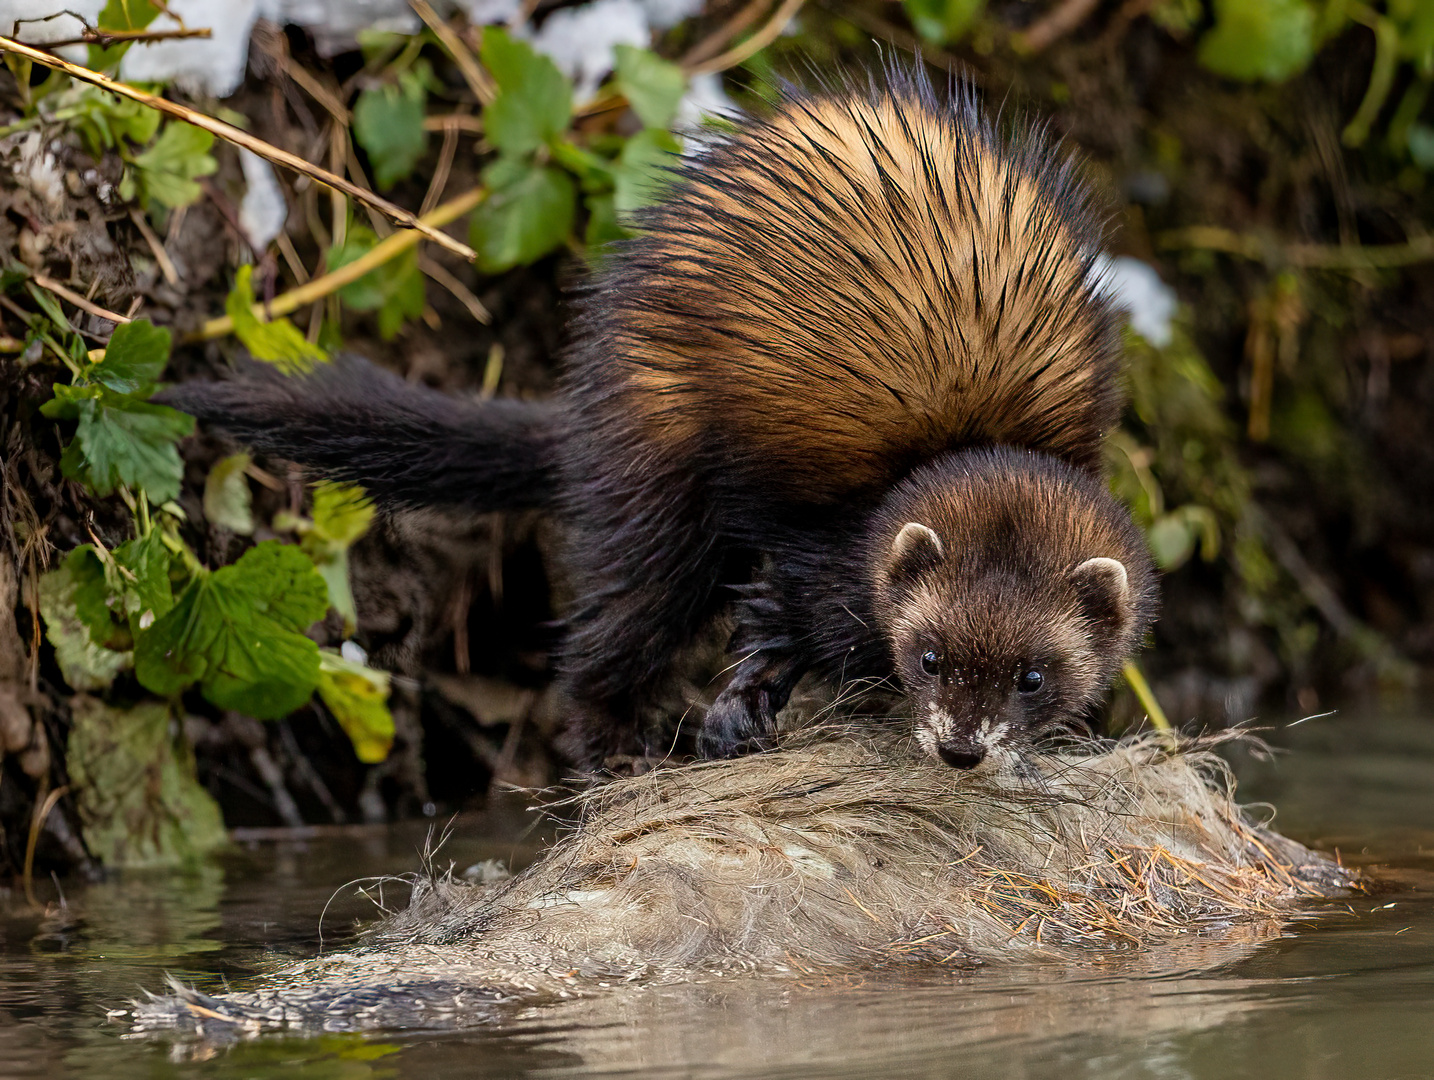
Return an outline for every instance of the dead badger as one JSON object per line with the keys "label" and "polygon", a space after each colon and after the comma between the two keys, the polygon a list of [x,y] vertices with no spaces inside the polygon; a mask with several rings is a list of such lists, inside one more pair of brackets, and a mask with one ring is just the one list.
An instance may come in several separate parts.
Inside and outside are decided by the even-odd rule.
{"label": "dead badger", "polygon": [[1100,224],[1070,166],[1036,135],[1003,143],[964,87],[944,100],[921,76],[895,73],[881,86],[789,94],[767,119],[752,120],[682,165],[664,201],[639,215],[639,236],[616,247],[582,293],[563,387],[555,403],[462,402],[406,384],[357,360],[342,360],[303,380],[253,379],[179,387],[170,401],[257,447],[359,482],[391,504],[459,504],[483,511],[543,506],[567,519],[567,569],[578,589],[561,658],[574,760],[591,767],[617,756],[666,753],[648,721],[680,649],[726,607],[735,617],[731,677],[704,719],[697,745],[709,757],[763,745],[798,678],[811,671],[834,683],[897,676],[913,707],[920,743],[955,768],[974,768],[995,746],[1028,747],[1043,734],[1086,720],[1153,620],[1157,583],[1143,538],[1102,482],[1102,440],[1120,410],[1118,321],[1092,281]]}

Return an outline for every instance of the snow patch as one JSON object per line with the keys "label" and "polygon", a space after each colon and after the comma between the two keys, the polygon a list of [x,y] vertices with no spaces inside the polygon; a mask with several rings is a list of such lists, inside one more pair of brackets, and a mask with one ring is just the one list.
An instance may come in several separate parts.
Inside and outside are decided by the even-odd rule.
{"label": "snow patch", "polygon": [[595,0],[595,2],[553,12],[536,33],[525,27],[518,31],[519,35],[528,39],[536,50],[549,56],[563,73],[573,80],[575,100],[580,103],[591,99],[606,75],[613,69],[615,62],[614,46],[625,44],[646,48],[652,45],[647,10],[639,0]]}
{"label": "snow patch", "polygon": [[288,210],[281,188],[269,163],[250,151],[240,148],[239,153],[247,189],[239,209],[240,226],[254,248],[256,257],[263,252],[283,228],[287,218]]}
{"label": "snow patch", "polygon": [[1127,256],[1112,258],[1101,254],[1091,269],[1092,287],[1096,293],[1109,299],[1114,306],[1127,312],[1132,329],[1157,349],[1169,346],[1172,339],[1172,321],[1179,303],[1175,292],[1163,282],[1155,268],[1139,259]]}

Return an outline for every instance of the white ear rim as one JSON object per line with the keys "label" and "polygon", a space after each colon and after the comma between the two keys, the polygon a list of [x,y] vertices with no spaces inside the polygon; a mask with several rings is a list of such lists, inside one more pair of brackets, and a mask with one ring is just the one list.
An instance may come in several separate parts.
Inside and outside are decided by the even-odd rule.
{"label": "white ear rim", "polygon": [[912,521],[903,525],[892,544],[892,560],[900,560],[910,552],[922,546],[930,547],[938,558],[944,557],[944,547],[937,533],[927,525]]}
{"label": "white ear rim", "polygon": [[1128,573],[1123,563],[1116,559],[1107,557],[1093,557],[1079,564],[1072,573],[1076,577],[1103,577],[1109,580],[1120,609],[1127,608],[1129,597],[1129,580]]}

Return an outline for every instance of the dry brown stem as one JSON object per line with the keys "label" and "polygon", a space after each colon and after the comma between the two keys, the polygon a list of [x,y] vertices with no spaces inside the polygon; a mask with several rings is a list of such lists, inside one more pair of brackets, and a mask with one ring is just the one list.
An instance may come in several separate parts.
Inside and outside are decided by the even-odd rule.
{"label": "dry brown stem", "polygon": [[[254,310],[257,316],[264,319],[282,316],[330,295],[387,262],[418,243],[421,234],[416,230],[408,230],[387,236],[360,258],[294,289],[277,296],[268,305],[256,304]],[[440,206],[422,219],[428,228],[435,229],[451,222],[478,205],[487,196],[486,187],[476,187]],[[198,331],[183,339],[188,343],[220,337],[233,332],[233,321],[227,316],[207,321]]]}
{"label": "dry brown stem", "polygon": [[776,40],[802,7],[806,0],[784,0],[771,19],[750,37],[738,45],[709,60],[694,65],[686,69],[689,75],[697,75],[723,71],[740,64]]}
{"label": "dry brown stem", "polygon": [[231,143],[249,150],[270,161],[307,176],[320,183],[382,213],[404,226],[414,230],[470,261],[477,257],[473,249],[423,222],[410,212],[334,173],[311,164],[240,129],[185,106],[148,93],[5,36],[0,36],[0,50],[8,51],[161,112],[173,118],[189,123]]}

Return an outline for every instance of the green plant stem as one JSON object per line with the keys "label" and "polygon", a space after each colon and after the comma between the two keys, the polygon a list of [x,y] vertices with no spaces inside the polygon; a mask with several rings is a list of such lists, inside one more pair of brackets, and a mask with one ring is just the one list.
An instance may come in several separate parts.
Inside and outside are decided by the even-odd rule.
{"label": "green plant stem", "polygon": [[1392,88],[1398,60],[1399,30],[1389,17],[1382,16],[1375,19],[1372,27],[1376,43],[1376,51],[1366,92],[1354,117],[1344,129],[1342,140],[1345,145],[1352,148],[1362,146],[1369,136],[1372,127]]}
{"label": "green plant stem", "polygon": [[1160,233],[1156,239],[1157,246],[1163,250],[1200,249],[1218,251],[1271,265],[1342,271],[1389,269],[1434,260],[1434,236],[1416,237],[1403,244],[1375,245],[1326,245],[1302,243],[1284,245],[1250,234],[1214,226],[1192,226]]}
{"label": "green plant stem", "polygon": [[[417,230],[405,230],[388,236],[359,258],[337,269],[276,297],[267,305],[256,303],[252,309],[258,318],[267,319],[287,314],[336,292],[416,245],[422,236]],[[476,187],[435,209],[420,220],[431,228],[438,228],[449,223],[479,205],[487,195],[486,187]],[[184,339],[186,344],[223,336],[234,332],[233,319],[225,316],[207,321],[199,330]]]}
{"label": "green plant stem", "polygon": [[1127,660],[1123,667],[1123,676],[1141,704],[1154,728],[1162,732],[1172,732],[1173,728],[1140,669],[1133,660]]}

